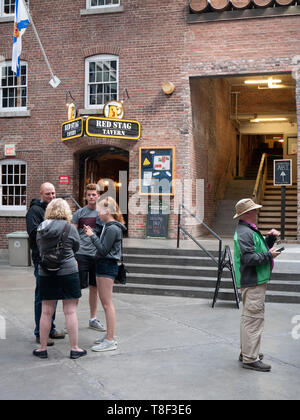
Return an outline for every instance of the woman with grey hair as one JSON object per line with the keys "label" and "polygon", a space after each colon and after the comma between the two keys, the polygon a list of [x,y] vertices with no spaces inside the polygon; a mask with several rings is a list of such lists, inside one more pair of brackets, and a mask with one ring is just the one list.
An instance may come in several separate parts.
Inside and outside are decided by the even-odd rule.
{"label": "woman with grey hair", "polygon": [[72,213],[68,204],[65,200],[59,198],[51,201],[48,206],[45,215],[45,221],[38,227],[37,234],[37,244],[39,249],[40,255],[45,255],[60,242],[64,231],[66,237],[62,250],[59,269],[56,271],[50,271],[41,265],[39,266],[40,286],[40,296],[42,303],[42,314],[40,322],[40,339],[41,347],[33,351],[34,355],[40,358],[48,358],[47,345],[51,324],[51,320],[56,306],[57,300],[63,300],[63,309],[71,348],[70,359],[76,359],[87,354],[87,352],[78,347],[78,322],[76,310],[81,293],[77,262],[73,254],[78,251],[80,238],[76,229],[70,222],[72,217]]}

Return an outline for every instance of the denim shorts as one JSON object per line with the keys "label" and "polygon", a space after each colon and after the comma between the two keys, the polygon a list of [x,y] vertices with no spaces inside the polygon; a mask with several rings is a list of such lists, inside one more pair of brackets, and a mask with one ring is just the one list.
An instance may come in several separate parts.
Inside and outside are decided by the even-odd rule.
{"label": "denim shorts", "polygon": [[116,260],[110,259],[98,259],[96,265],[96,276],[99,277],[105,277],[112,278],[114,281],[117,276],[118,272],[118,263]]}

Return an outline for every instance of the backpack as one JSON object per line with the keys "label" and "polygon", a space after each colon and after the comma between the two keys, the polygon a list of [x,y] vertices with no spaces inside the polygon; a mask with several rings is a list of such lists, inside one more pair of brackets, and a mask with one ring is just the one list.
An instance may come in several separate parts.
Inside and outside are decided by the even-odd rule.
{"label": "backpack", "polygon": [[42,250],[40,255],[41,259],[40,264],[42,268],[46,271],[52,272],[54,273],[58,271],[61,267],[61,260],[63,252],[65,242],[69,234],[71,226],[68,222],[66,224],[63,231],[59,238],[58,243],[54,247]]}

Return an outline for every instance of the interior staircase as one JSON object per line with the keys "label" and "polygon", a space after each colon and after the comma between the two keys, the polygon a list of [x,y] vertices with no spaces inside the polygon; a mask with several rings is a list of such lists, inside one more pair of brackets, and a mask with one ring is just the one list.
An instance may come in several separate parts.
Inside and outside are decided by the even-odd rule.
{"label": "interior staircase", "polygon": [[[262,233],[266,234],[270,229],[274,228],[280,231],[281,229],[281,186],[274,186],[272,180],[267,180],[266,186],[262,202],[263,208],[260,210],[258,220],[258,226]],[[285,238],[291,240],[296,240],[297,236],[297,187],[295,184],[289,187],[286,187],[286,207],[285,230]]]}
{"label": "interior staircase", "polygon": [[[124,260],[125,266],[129,272],[126,285],[121,285],[115,284],[114,288],[114,292],[125,293],[159,295],[210,299],[212,303],[217,279],[217,265],[199,249],[174,249],[125,247],[124,250]],[[300,284],[299,275],[290,273],[273,273],[271,282],[268,287],[266,300],[270,302],[300,303]],[[224,269],[223,276],[216,306],[219,300],[232,301],[235,305],[235,299],[232,282],[229,270]],[[218,256],[218,251],[209,251],[216,257]]]}

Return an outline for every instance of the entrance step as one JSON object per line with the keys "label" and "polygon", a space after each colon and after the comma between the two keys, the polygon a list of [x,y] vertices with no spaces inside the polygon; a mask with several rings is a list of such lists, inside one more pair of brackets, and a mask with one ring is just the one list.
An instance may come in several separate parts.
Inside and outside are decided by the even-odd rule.
{"label": "entrance step", "polygon": [[[124,247],[124,262],[126,267],[129,272],[127,276],[127,283],[125,286],[116,284],[114,287],[114,292],[126,293],[159,295],[213,299],[217,277],[217,265],[203,252],[196,249],[175,249]],[[272,280],[268,287],[266,300],[271,302],[300,303],[300,281],[298,271],[295,273],[283,273],[277,272],[272,274]],[[218,300],[223,300],[235,302],[232,282],[229,270],[224,270]],[[218,251],[210,251],[212,255],[218,258]]]}

